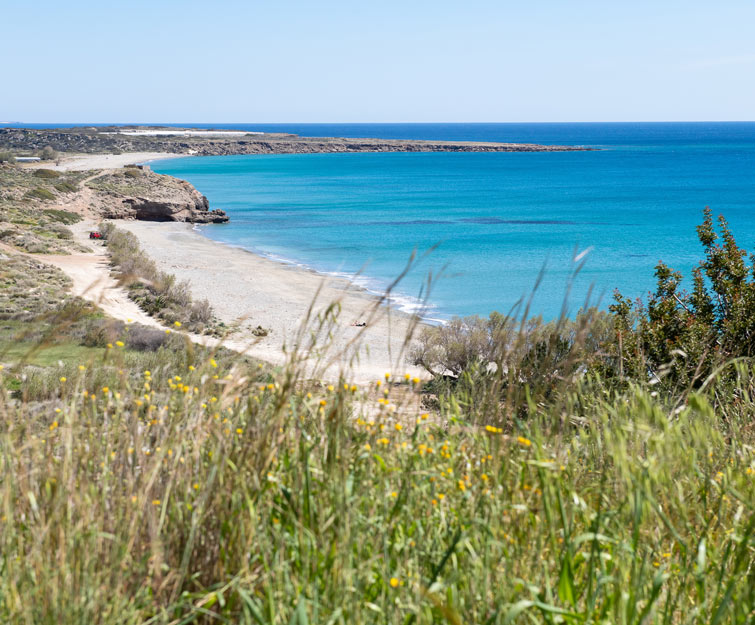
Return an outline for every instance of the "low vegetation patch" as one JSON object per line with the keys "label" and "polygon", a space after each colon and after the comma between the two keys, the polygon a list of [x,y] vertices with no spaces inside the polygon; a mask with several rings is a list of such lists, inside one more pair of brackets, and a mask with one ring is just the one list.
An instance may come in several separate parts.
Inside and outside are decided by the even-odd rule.
{"label": "low vegetation patch", "polygon": [[45,209],[41,212],[46,216],[57,222],[67,225],[71,225],[80,222],[82,219],[80,215],[63,210],[57,209]]}
{"label": "low vegetation patch", "polygon": [[38,187],[33,189],[28,192],[25,197],[33,199],[48,200],[54,200],[56,196],[54,193],[47,189]]}
{"label": "low vegetation patch", "polygon": [[104,235],[111,261],[123,280],[127,283],[130,297],[146,312],[170,324],[180,323],[185,329],[194,332],[217,333],[221,331],[223,325],[214,318],[211,306],[207,300],[193,301],[188,282],[178,282],[174,275],[158,270],[154,262],[143,251],[136,236],[129,232],[115,228],[110,222],[100,225],[100,230]]}
{"label": "low vegetation patch", "polygon": [[56,179],[61,176],[60,172],[54,170],[46,169],[38,169],[34,171],[33,175],[38,178],[48,179]]}
{"label": "low vegetation patch", "polygon": [[87,174],[82,172],[69,172],[61,173],[50,170],[35,170],[7,165],[0,168],[0,240],[5,243],[21,250],[32,253],[67,253],[72,250],[85,251],[85,249],[73,242],[72,234],[65,226],[80,221],[80,217],[74,213],[58,208],[51,208],[57,203],[62,203],[66,201],[63,196],[77,191],[80,182]]}
{"label": "low vegetation patch", "polygon": [[65,295],[72,282],[60,270],[25,256],[1,254],[0,259],[0,320],[30,320],[55,310],[67,299]]}

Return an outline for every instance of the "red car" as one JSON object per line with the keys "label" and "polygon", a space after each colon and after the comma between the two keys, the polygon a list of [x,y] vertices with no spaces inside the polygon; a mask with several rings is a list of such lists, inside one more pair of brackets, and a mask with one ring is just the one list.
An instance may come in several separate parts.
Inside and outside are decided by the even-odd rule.
{"label": "red car", "polygon": [[102,234],[98,232],[94,231],[89,233],[89,238],[92,239],[102,239]]}

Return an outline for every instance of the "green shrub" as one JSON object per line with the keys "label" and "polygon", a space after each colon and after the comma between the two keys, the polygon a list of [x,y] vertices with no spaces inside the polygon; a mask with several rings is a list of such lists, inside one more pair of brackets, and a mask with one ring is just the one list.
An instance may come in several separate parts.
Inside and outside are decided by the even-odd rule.
{"label": "green shrub", "polygon": [[66,225],[71,225],[79,222],[83,219],[80,215],[61,209],[44,209],[43,213],[52,219]]}
{"label": "green shrub", "polygon": [[12,152],[4,151],[0,151],[0,163],[15,163],[16,159],[14,154]]}
{"label": "green shrub", "polygon": [[55,199],[55,195],[50,191],[43,188],[37,187],[27,193],[25,197],[43,200],[47,201]]}
{"label": "green shrub", "polygon": [[38,169],[34,171],[33,176],[44,179],[55,179],[60,177],[61,175],[60,173],[54,170],[46,169]]}
{"label": "green shrub", "polygon": [[70,193],[78,191],[78,186],[74,184],[67,181],[63,181],[54,185],[54,188],[58,191],[62,193]]}
{"label": "green shrub", "polygon": [[39,156],[42,160],[56,160],[59,155],[57,151],[50,146],[46,146],[40,151]]}
{"label": "green shrub", "polygon": [[750,256],[738,246],[723,217],[718,218],[719,234],[716,230],[711,209],[705,207],[703,223],[696,229],[706,257],[692,272],[692,291],[681,290],[682,275],[661,262],[656,266],[657,289],[646,303],[634,303],[617,292],[611,310],[614,314],[617,338],[610,346],[623,376],[640,381],[650,381],[671,388],[699,387],[722,364],[734,358],[755,356],[755,256]]}
{"label": "green shrub", "polygon": [[141,170],[130,168],[124,171],[124,175],[128,178],[136,179],[137,178],[141,178],[142,176]]}

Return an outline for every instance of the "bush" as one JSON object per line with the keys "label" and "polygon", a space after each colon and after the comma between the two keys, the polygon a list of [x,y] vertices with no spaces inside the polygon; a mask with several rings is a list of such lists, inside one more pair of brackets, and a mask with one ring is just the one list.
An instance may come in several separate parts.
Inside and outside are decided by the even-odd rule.
{"label": "bush", "polygon": [[751,256],[748,267],[746,251],[738,247],[725,219],[719,216],[717,233],[711,210],[706,206],[703,222],[696,230],[706,257],[692,272],[692,292],[681,290],[682,275],[660,262],[656,268],[657,288],[646,304],[639,302],[635,304],[617,292],[611,310],[615,317],[616,340],[610,345],[622,375],[637,381],[659,383],[665,386],[679,388],[699,387],[718,366],[732,358],[755,356],[755,256]]}
{"label": "bush", "polygon": [[74,192],[78,190],[78,186],[72,183],[64,181],[54,185],[54,188],[60,192],[65,193],[70,193]]}
{"label": "bush", "polygon": [[14,154],[10,152],[6,151],[0,151],[0,163],[8,163],[12,164],[16,162],[16,159]]}
{"label": "bush", "polygon": [[58,152],[49,145],[40,150],[39,157],[43,160],[56,160],[59,156]]}
{"label": "bush", "polygon": [[61,175],[60,173],[54,170],[46,169],[38,169],[34,171],[33,176],[38,178],[47,179],[55,179],[60,177]]}
{"label": "bush", "polygon": [[80,215],[59,209],[45,209],[42,213],[56,221],[66,225],[71,225],[79,222],[83,219]]}
{"label": "bush", "polygon": [[576,381],[592,368],[604,364],[603,344],[612,338],[612,325],[608,316],[594,308],[578,313],[576,320],[562,319],[547,324],[537,317],[522,323],[494,312],[487,320],[479,317],[454,318],[444,326],[424,327],[409,354],[410,362],[427,370],[434,377],[433,390],[443,396],[459,392],[468,394],[472,421],[496,422],[502,415],[522,417],[529,416],[536,404],[558,402],[562,392],[570,392]]}
{"label": "bush", "polygon": [[135,324],[128,327],[128,331],[125,336],[125,342],[127,347],[139,351],[155,351],[164,346],[169,342],[170,338],[164,331],[139,324]]}
{"label": "bush", "polygon": [[211,306],[207,301],[193,302],[188,281],[178,282],[174,275],[159,271],[155,263],[142,250],[136,237],[132,233],[115,228],[109,222],[100,225],[100,231],[105,237],[112,264],[116,267],[123,278],[129,281],[129,295],[146,313],[160,318],[169,323],[180,322],[190,331],[204,331],[213,318]]}
{"label": "bush", "polygon": [[38,199],[47,201],[54,200],[56,196],[53,193],[46,189],[38,187],[28,192],[26,195],[27,198]]}

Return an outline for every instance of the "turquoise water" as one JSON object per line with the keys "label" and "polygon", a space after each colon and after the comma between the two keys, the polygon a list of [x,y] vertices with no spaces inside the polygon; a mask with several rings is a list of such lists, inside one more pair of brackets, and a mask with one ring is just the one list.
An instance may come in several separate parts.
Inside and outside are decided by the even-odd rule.
{"label": "turquoise water", "polygon": [[653,269],[659,258],[685,273],[701,258],[695,230],[706,204],[727,217],[740,244],[755,250],[755,123],[681,124],[490,124],[242,126],[254,129],[291,131],[303,135],[527,141],[597,146],[600,151],[559,153],[336,154],[194,157],[155,162],[152,169],[188,180],[210,199],[211,207],[227,210],[231,224],[201,227],[205,236],[284,261],[297,263],[326,273],[357,274],[363,286],[379,292],[397,276],[415,248],[423,258],[399,286],[398,305],[411,309],[429,271],[441,275],[431,290],[426,316],[442,320],[453,315],[486,314],[494,310],[507,312],[532,290],[543,267],[545,275],[534,299],[532,311],[551,319],[560,313],[576,254],[587,253],[584,268],[574,280],[568,304],[573,315],[592,289],[592,302],[607,307],[615,288],[630,296],[643,296],[654,286]]}

